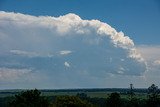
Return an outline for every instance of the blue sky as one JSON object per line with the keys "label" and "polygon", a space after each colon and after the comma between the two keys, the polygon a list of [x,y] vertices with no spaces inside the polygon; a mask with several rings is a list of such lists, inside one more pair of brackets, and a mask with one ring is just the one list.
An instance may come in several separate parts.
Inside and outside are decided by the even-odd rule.
{"label": "blue sky", "polygon": [[1,0],[0,3],[0,76],[0,89],[13,88],[90,88],[111,87],[113,88],[122,87],[126,88],[131,82],[137,87],[147,87],[151,84],[154,83],[160,86],[160,71],[159,73],[160,65],[160,2],[157,0],[114,0],[94,0],[90,1],[84,0]]}
{"label": "blue sky", "polygon": [[123,0],[119,1],[115,0],[93,0],[91,1],[81,0],[32,0],[1,0],[0,3],[0,10],[11,12],[18,12],[26,14],[34,15],[38,16],[40,15],[57,16],[64,15],[68,13],[74,13],[80,16],[81,18],[86,19],[97,19],[101,21],[106,22],[115,28],[119,31],[123,31],[127,35],[128,35],[133,39],[136,44],[145,44],[152,45],[159,44],[160,36],[160,29],[159,31],[160,25],[160,2],[157,0],[133,0],[135,1],[127,0]]}

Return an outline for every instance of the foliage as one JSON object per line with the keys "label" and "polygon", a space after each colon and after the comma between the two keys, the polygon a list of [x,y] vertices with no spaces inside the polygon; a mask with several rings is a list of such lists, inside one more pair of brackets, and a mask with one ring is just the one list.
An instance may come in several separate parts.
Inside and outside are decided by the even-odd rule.
{"label": "foliage", "polygon": [[149,98],[150,97],[157,98],[159,93],[160,93],[159,89],[157,88],[159,87],[154,84],[152,84],[148,89]]}
{"label": "foliage", "polygon": [[148,106],[151,107],[160,107],[160,100],[159,96],[160,90],[159,92],[158,86],[157,86],[154,84],[152,84],[148,89],[148,98],[149,96],[147,103]]}
{"label": "foliage", "polygon": [[34,90],[29,90],[19,93],[21,94],[15,95],[15,96],[13,100],[13,102],[12,100],[9,104],[10,107],[48,107],[49,105],[49,104],[48,100],[43,97],[40,96],[41,92],[36,89]]}
{"label": "foliage", "polygon": [[77,93],[77,95],[75,95],[81,99],[86,100],[87,98],[87,94],[83,93]]}
{"label": "foliage", "polygon": [[74,96],[58,96],[55,101],[53,105],[53,106],[58,107],[92,107],[92,104],[91,104],[86,101],[82,100],[78,97]]}
{"label": "foliage", "polygon": [[103,107],[108,104],[105,103],[107,103],[106,98],[92,98],[88,97],[87,101],[91,103],[95,106],[99,107]]}
{"label": "foliage", "polygon": [[110,107],[121,107],[121,98],[119,93],[115,92],[113,93],[111,93],[111,94],[107,100],[107,106]]}

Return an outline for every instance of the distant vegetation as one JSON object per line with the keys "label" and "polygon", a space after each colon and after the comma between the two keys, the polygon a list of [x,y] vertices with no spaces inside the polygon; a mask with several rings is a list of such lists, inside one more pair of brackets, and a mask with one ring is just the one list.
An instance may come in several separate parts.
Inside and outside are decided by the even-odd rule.
{"label": "distant vegetation", "polygon": [[[27,90],[19,92],[16,92],[16,94],[14,96],[0,97],[0,107],[160,107],[160,91],[156,85],[154,84],[153,84],[146,90],[139,90],[134,89],[132,83],[127,91],[126,89],[118,91],[115,92],[115,89],[107,93],[108,92],[104,93],[102,90],[104,89],[100,89],[101,91],[93,89],[92,92],[97,94],[101,92],[103,92],[104,95],[102,97],[100,96],[101,94],[97,97],[91,96],[91,92],[87,92],[78,90],[79,91],[72,90],[75,94],[68,93],[72,91],[71,90],[67,91],[68,90],[63,90],[64,91],[63,94],[59,94],[63,91],[61,90],[56,90],[53,92],[57,94],[53,95],[47,95],[43,93],[46,93],[50,90],[42,91],[36,89],[32,90]],[[6,92],[4,91],[1,93],[6,94],[10,94],[14,92],[15,91],[10,92]]]}

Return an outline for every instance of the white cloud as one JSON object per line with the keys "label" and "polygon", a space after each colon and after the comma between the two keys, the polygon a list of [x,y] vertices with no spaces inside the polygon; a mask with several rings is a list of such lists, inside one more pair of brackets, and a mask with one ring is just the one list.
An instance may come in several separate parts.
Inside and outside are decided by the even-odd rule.
{"label": "white cloud", "polygon": [[38,54],[34,52],[30,52],[19,50],[10,50],[10,52],[16,55],[19,55],[31,57],[35,57],[40,56]]}
{"label": "white cloud", "polygon": [[126,61],[123,59],[121,59],[121,61]]}
{"label": "white cloud", "polygon": [[0,77],[1,83],[3,81],[14,82],[20,78],[26,76],[32,72],[32,70],[28,69],[20,69],[6,68],[0,68]]}
{"label": "white cloud", "polygon": [[[68,84],[82,84],[81,82],[77,83],[72,82],[78,78],[83,81],[84,78],[89,81],[85,83],[91,83],[91,80],[95,79],[106,78],[108,73],[114,75],[119,74],[123,75],[138,76],[143,74],[146,70],[146,63],[145,61],[134,45],[134,42],[127,36],[122,32],[118,32],[108,24],[97,20],[83,20],[77,15],[71,13],[63,16],[58,17],[44,16],[39,16],[39,17],[17,13],[5,12],[1,11],[0,14],[0,53],[0,67],[10,67],[19,68],[23,67],[32,68],[37,71],[45,73],[52,81],[59,81],[59,84],[55,82],[57,87],[68,82]],[[83,72],[83,71],[87,72],[85,77]],[[64,69],[69,66],[71,69]],[[72,72],[63,72],[67,70]],[[120,69],[119,67],[123,68],[124,70]],[[72,66],[70,67],[70,63]],[[83,75],[83,77],[79,75]],[[63,78],[63,80],[59,79]]]}
{"label": "white cloud", "polygon": [[70,67],[70,64],[68,62],[64,62],[64,64],[66,67]]}
{"label": "white cloud", "polygon": [[[118,32],[113,28],[109,25],[105,23],[101,22],[97,20],[83,20],[78,16],[74,14],[71,14],[71,13],[64,16],[57,17],[47,17],[42,16],[38,17],[27,15],[22,14],[18,13],[9,13],[1,11],[0,13],[0,17],[2,29],[4,26],[4,30],[6,30],[5,27],[9,27],[11,23],[14,27],[15,25],[17,29],[14,29],[16,31],[14,32],[16,35],[17,30],[20,30],[18,36],[22,35],[20,34],[22,33],[24,35],[23,38],[24,39],[32,40],[29,42],[41,43],[47,40],[43,40],[45,35],[46,31],[50,33],[49,34],[53,35],[54,32],[54,36],[59,35],[59,36],[64,35],[62,36],[69,35],[74,35],[83,34],[85,35],[90,34],[95,32],[96,35],[106,36],[110,38],[111,42],[117,47],[123,48],[129,51],[129,57],[134,58],[138,60],[142,60],[143,58],[139,55],[141,54],[137,53],[135,47],[134,49],[134,44],[132,40],[127,36],[125,36],[123,32]],[[10,31],[6,32],[8,33],[14,33],[11,31],[14,30],[9,28],[8,30],[12,30]],[[24,29],[27,30],[22,32]],[[41,35],[41,32],[45,32],[43,33]],[[12,41],[10,42],[14,42],[16,41]],[[3,30],[2,33],[4,33]],[[88,39],[91,40],[93,39]],[[38,34],[38,38],[37,36]]]}
{"label": "white cloud", "polygon": [[155,60],[154,63],[156,65],[160,65],[160,60]]}
{"label": "white cloud", "polygon": [[33,57],[50,57],[50,58],[54,56],[54,55],[49,53],[45,54],[41,54],[39,53],[26,51],[18,50],[10,50],[10,54],[11,53],[15,55],[25,56],[28,57],[32,58]]}
{"label": "white cloud", "polygon": [[63,55],[67,55],[73,52],[68,50],[64,50],[59,52],[61,53],[59,54]]}
{"label": "white cloud", "polygon": [[117,73],[121,74],[125,73],[122,71],[117,71]]}

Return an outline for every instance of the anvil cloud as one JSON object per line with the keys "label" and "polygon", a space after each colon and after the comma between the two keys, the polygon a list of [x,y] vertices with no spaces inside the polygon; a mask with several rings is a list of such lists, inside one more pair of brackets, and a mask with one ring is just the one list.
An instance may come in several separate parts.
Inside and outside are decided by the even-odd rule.
{"label": "anvil cloud", "polygon": [[19,69],[17,73],[13,75],[17,74],[19,78],[21,78],[21,75],[26,73],[18,74],[22,69],[32,69],[32,72],[37,71],[37,73],[45,74],[45,76],[48,76],[48,80],[57,81],[60,83],[55,82],[55,86],[58,87],[61,85],[67,84],[71,86],[80,85],[78,86],[83,86],[83,83],[77,81],[73,83],[73,81],[78,79],[81,80],[86,79],[86,82],[91,83],[93,80],[93,78],[107,78],[108,74],[118,75],[141,76],[147,69],[145,61],[135,47],[133,41],[127,36],[122,32],[118,32],[108,24],[97,20],[85,20],[81,19],[78,15],[70,13],[66,15],[58,17],[44,16],[34,16],[17,13],[0,11],[0,16],[0,69],[4,68],[7,69],[6,74],[1,72],[0,78],[6,77],[7,73],[12,71],[7,71],[10,69]]}

